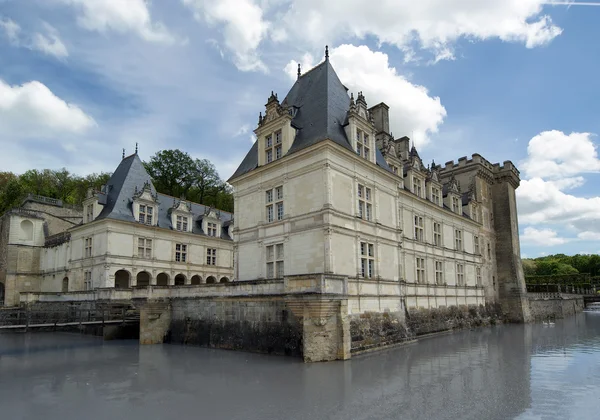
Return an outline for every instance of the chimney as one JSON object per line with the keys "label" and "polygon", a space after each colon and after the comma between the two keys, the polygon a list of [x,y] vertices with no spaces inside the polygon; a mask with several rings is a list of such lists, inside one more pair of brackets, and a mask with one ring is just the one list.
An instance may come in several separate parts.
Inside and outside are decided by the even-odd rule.
{"label": "chimney", "polygon": [[376,105],[369,109],[370,112],[374,120],[375,124],[376,131],[378,134],[383,132],[389,135],[389,107],[383,102]]}

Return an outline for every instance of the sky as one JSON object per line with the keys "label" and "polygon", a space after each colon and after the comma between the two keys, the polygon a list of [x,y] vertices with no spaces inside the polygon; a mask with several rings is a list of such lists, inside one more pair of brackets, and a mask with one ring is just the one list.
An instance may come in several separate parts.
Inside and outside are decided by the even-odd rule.
{"label": "sky", "polygon": [[354,93],[362,90],[370,107],[382,101],[390,106],[391,129],[396,137],[412,137],[424,161],[445,162],[478,153],[493,162],[513,161],[520,170],[521,182],[517,195],[522,256],[533,257],[557,253],[600,253],[600,160],[598,156],[600,65],[600,2],[521,0],[327,0],[0,0],[0,170],[20,173],[33,168],[67,169],[73,173],[112,172],[120,161],[123,147],[130,155],[138,142],[140,158],[147,160],[159,150],[179,148],[194,157],[212,160],[224,180],[234,172],[254,141],[253,130],[272,90],[282,99],[295,81],[298,62],[304,72],[324,59],[324,46],[329,44],[330,60],[343,83]]}

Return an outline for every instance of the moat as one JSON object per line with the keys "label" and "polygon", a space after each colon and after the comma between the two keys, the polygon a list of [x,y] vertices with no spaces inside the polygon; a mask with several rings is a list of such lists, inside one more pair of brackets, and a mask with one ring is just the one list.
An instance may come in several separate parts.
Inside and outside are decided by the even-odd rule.
{"label": "moat", "polygon": [[600,410],[600,312],[588,312],[550,324],[506,325],[447,334],[421,340],[417,343],[359,356],[345,362],[305,364],[299,359],[174,345],[139,346],[137,341],[104,341],[100,338],[61,333],[0,334],[0,403],[3,418],[14,420],[39,419],[188,419],[395,419],[596,419]]}

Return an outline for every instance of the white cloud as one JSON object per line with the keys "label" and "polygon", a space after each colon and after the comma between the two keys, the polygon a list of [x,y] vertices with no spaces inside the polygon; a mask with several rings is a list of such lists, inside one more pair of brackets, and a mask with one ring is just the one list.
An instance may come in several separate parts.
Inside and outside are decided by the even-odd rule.
{"label": "white cloud", "polygon": [[600,232],[583,232],[577,235],[580,240],[589,241],[600,241]]}
{"label": "white cloud", "polygon": [[560,179],[582,173],[600,172],[600,162],[597,149],[591,138],[591,133],[579,133],[575,132],[568,135],[560,131],[553,130],[540,133],[531,139],[528,146],[528,158],[520,165],[527,177],[539,177],[547,179]]}
{"label": "white cloud", "polygon": [[[354,93],[362,91],[370,107],[384,101],[390,108],[390,129],[398,135],[407,135],[413,139],[417,145],[425,145],[429,140],[429,135],[436,132],[446,116],[446,111],[439,98],[430,96],[425,87],[413,84],[397,72],[395,68],[391,67],[387,55],[381,52],[372,51],[366,46],[342,45],[330,51],[330,60],[342,82]],[[291,61],[285,68],[286,73],[294,80],[297,76],[297,61]],[[302,66],[305,71],[314,65],[311,55],[303,55]]]}
{"label": "white cloud", "polygon": [[[234,54],[234,62],[241,71],[254,71],[258,70],[266,72],[267,68],[261,60],[257,51],[259,45],[267,35],[269,28],[269,23],[263,19],[263,9],[252,0],[182,0],[183,4],[193,9],[195,18],[200,21],[205,21],[210,25],[223,25],[223,34],[225,46]],[[275,39],[283,39],[284,35],[279,30],[275,34]]]}
{"label": "white cloud", "polygon": [[11,19],[5,18],[0,20],[0,27],[5,33],[9,40],[14,43],[18,42],[18,37],[21,29],[19,25]]}
{"label": "white cloud", "polygon": [[174,42],[175,38],[163,24],[159,22],[153,22],[148,7],[148,3],[144,0],[59,0],[78,9],[80,13],[77,20],[80,26],[91,31],[106,32],[110,30],[121,33],[133,32],[143,39],[150,42],[165,43],[169,44]]}
{"label": "white cloud", "polygon": [[31,48],[42,52],[48,55],[54,56],[58,58],[63,58],[68,56],[68,52],[66,47],[60,38],[57,30],[47,23],[44,24],[47,34],[36,33],[33,35]]}
{"label": "white cloud", "polygon": [[556,231],[549,229],[538,229],[531,227],[524,228],[524,232],[521,236],[521,241],[526,244],[529,244],[539,246],[554,246],[564,244],[570,240],[566,238],[559,237]]}
{"label": "white cloud", "polygon": [[68,103],[58,97],[43,84],[37,81],[28,82],[20,86],[11,86],[0,79],[0,132],[3,136],[13,138],[29,135],[35,135],[46,136],[53,133],[82,133],[96,124],[93,118],[88,115],[76,105]]}

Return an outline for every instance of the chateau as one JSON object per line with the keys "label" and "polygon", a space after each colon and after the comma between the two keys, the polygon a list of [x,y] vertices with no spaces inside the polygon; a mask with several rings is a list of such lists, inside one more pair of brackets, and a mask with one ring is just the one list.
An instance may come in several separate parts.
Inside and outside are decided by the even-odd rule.
{"label": "chateau", "polygon": [[[324,63],[299,76],[283,101],[272,92],[255,130],[257,140],[228,182],[234,187],[235,215],[157,193],[137,153],[123,159],[102,191],[90,191],[79,219],[50,229],[48,205],[65,212],[57,203],[24,207],[4,214],[0,224],[0,281],[5,289],[4,306],[18,305],[23,292],[69,293],[110,289],[131,290],[148,289],[147,299],[162,288],[203,299],[226,296],[233,308],[245,307],[247,298],[256,300],[274,328],[300,328],[305,360],[345,359],[355,348],[355,335],[366,335],[352,330],[363,314],[392,314],[401,324],[412,311],[459,306],[499,305],[506,319],[523,322],[530,318],[520,257],[515,191],[519,184],[519,172],[510,161],[494,165],[477,154],[441,165],[424,163],[407,137],[395,138],[389,130],[389,108],[383,102],[369,108],[362,92],[353,95],[340,81],[326,55]],[[301,323],[289,320],[288,311]],[[169,290],[160,296],[176,296]],[[239,326],[244,319],[232,319]]]}

